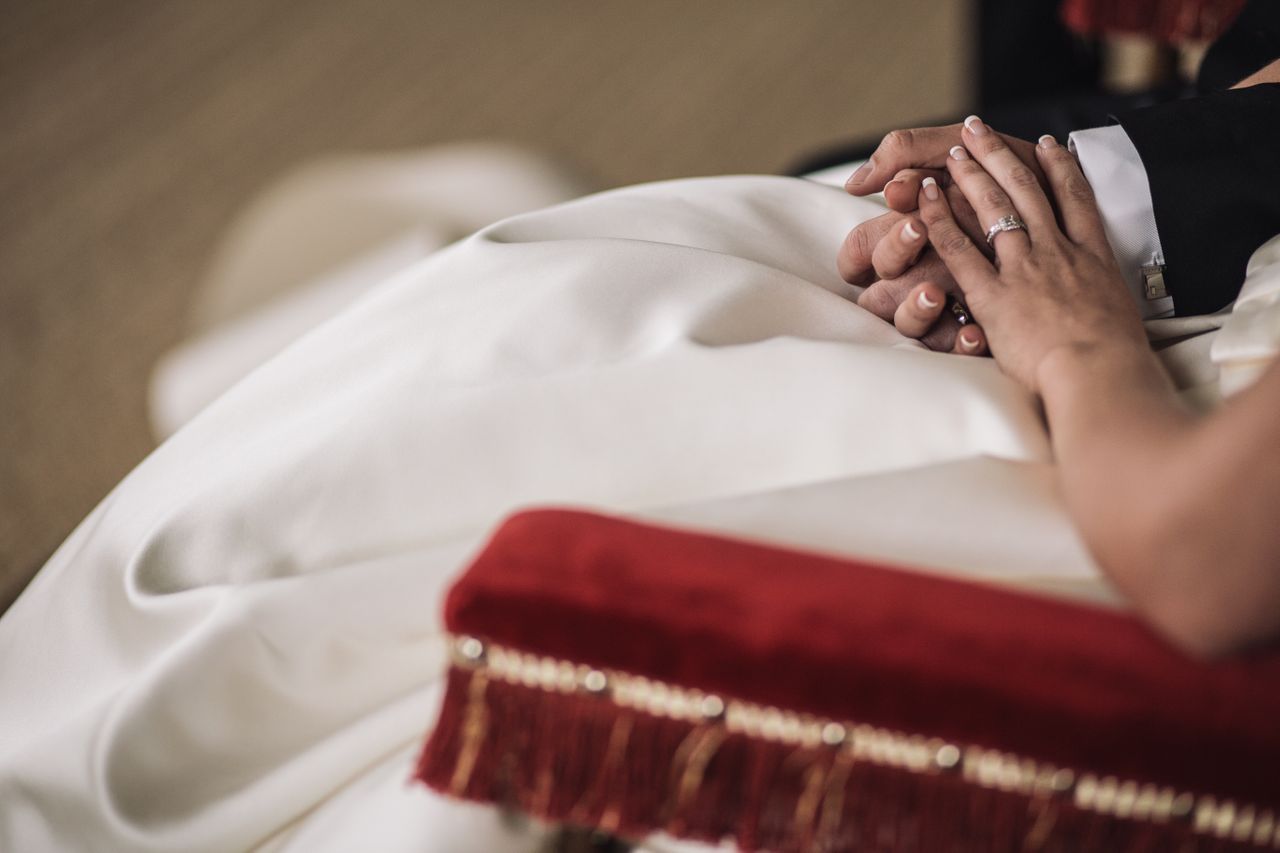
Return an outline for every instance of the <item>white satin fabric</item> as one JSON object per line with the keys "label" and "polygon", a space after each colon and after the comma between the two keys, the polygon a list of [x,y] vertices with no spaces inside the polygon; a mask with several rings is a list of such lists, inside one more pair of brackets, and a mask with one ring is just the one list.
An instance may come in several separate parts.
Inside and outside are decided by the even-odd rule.
{"label": "white satin fabric", "polygon": [[1222,392],[1226,394],[1236,393],[1256,381],[1274,361],[1280,350],[1280,234],[1261,246],[1251,257],[1246,270],[1246,277],[1233,309],[1213,342],[1211,358],[1220,371]]}
{"label": "white satin fabric", "polygon": [[532,850],[540,830],[507,827],[488,809],[457,805],[406,783],[416,747],[432,719],[445,658],[439,616],[442,591],[500,519],[517,506],[563,504],[597,508],[830,552],[868,556],[1110,601],[1055,492],[1038,404],[987,360],[929,353],[862,309],[832,268],[835,249],[848,229],[881,208],[811,181],[766,177],[727,177],[663,183],[610,192],[503,221],[403,269],[235,385],[156,450],[90,514],[0,622],[0,850],[49,850]]}

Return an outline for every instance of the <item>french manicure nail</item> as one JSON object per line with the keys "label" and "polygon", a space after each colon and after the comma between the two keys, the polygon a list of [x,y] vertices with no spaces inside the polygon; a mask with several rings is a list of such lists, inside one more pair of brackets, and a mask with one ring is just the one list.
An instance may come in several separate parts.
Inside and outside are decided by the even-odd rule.
{"label": "french manicure nail", "polygon": [[874,168],[873,160],[868,160],[853,173],[846,183],[846,187],[854,187],[862,183],[870,174]]}
{"label": "french manicure nail", "polygon": [[919,293],[917,299],[918,305],[923,309],[928,310],[933,309],[938,307],[940,303],[934,300],[930,299],[925,291]]}
{"label": "french manicure nail", "polygon": [[1058,147],[1058,142],[1052,135],[1046,134],[1039,138],[1038,143],[1041,148],[1046,150]]}
{"label": "french manicure nail", "polygon": [[951,157],[956,160],[966,160],[970,158],[966,150],[963,146],[958,145],[952,147],[949,152]]}
{"label": "french manicure nail", "polygon": [[961,345],[967,350],[971,351],[976,350],[979,346],[979,342],[975,339],[973,339],[968,336],[961,334],[960,339]]}
{"label": "french manicure nail", "polygon": [[975,115],[971,115],[963,121],[964,126],[975,136],[981,136],[985,134],[988,129],[979,117]]}
{"label": "french manicure nail", "polygon": [[936,181],[932,176],[924,178],[922,182],[922,187],[925,197],[932,201],[936,201],[940,196]]}
{"label": "french manicure nail", "polygon": [[918,240],[921,235],[913,226],[912,222],[908,220],[908,221],[904,223],[901,234],[903,241],[909,243]]}

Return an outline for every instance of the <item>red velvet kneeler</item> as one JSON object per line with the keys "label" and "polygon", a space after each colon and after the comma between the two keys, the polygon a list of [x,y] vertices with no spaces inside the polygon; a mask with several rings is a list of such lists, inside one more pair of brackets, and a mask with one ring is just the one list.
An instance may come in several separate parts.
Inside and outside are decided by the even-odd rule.
{"label": "red velvet kneeler", "polygon": [[504,524],[447,597],[445,619],[455,649],[442,711],[421,756],[417,777],[437,790],[465,799],[509,805],[538,817],[637,837],[659,830],[681,837],[733,842],[743,850],[1145,850],[1255,849],[1280,844],[1280,655],[1268,653],[1212,664],[1190,661],[1128,615],[983,585],[573,511],[546,510],[517,514]]}

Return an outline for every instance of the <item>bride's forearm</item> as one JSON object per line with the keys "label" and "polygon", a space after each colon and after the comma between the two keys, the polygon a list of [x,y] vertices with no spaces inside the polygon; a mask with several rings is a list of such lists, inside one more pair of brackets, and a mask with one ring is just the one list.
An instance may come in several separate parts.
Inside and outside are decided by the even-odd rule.
{"label": "bride's forearm", "polygon": [[1164,535],[1162,528],[1170,460],[1178,459],[1194,427],[1192,416],[1180,405],[1169,380],[1150,351],[1127,345],[1114,347],[1101,345],[1058,350],[1046,357],[1039,367],[1039,382],[1058,465],[1060,485],[1067,507],[1090,550],[1114,583],[1129,596],[1139,609],[1151,615],[1147,600],[1160,585],[1158,559],[1151,546]]}
{"label": "bride's forearm", "polygon": [[1273,534],[1270,509],[1280,503],[1280,418],[1280,370],[1275,369],[1256,387],[1211,416],[1196,417],[1181,406],[1165,373],[1150,353],[1133,347],[1097,348],[1055,352],[1041,367],[1041,386],[1059,465],[1061,487],[1070,512],[1099,564],[1153,624],[1178,644],[1198,654],[1215,655],[1274,635],[1280,628],[1280,538]]}
{"label": "bride's forearm", "polygon": [[[1169,380],[1151,352],[1130,345],[1100,346],[1055,350],[1039,367],[1039,381],[1060,473],[1060,481],[1069,510],[1098,559],[1106,566],[1139,566],[1138,554],[1133,554],[1135,531],[1152,529],[1162,511],[1154,497],[1158,479],[1168,475],[1168,460],[1176,459],[1194,427],[1193,418],[1180,403]],[[1131,593],[1139,579],[1134,568],[1113,579]]]}

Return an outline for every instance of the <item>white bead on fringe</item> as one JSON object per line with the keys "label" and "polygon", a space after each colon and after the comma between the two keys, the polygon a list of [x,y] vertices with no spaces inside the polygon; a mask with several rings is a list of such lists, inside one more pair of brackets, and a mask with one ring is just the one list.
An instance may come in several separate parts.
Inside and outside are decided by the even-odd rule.
{"label": "white bead on fringe", "polygon": [[854,723],[820,718],[682,687],[615,670],[605,670],[520,652],[465,635],[453,638],[454,665],[482,671],[490,678],[535,689],[564,693],[586,692],[626,708],[655,716],[697,723],[720,719],[726,731],[796,746],[847,749],[857,761],[919,773],[958,773],[966,782],[987,788],[1039,797],[1069,797],[1076,808],[1121,819],[1162,823],[1174,820],[1189,821],[1195,833],[1280,849],[1280,822],[1272,811],[1155,785],[1075,771],[1005,752]]}

